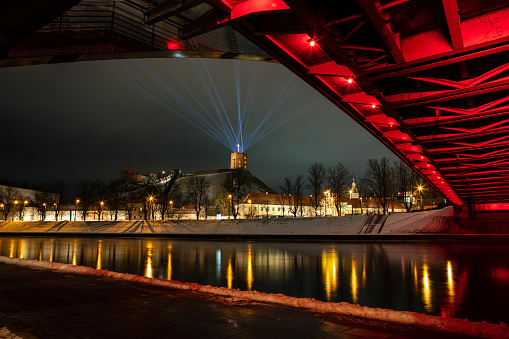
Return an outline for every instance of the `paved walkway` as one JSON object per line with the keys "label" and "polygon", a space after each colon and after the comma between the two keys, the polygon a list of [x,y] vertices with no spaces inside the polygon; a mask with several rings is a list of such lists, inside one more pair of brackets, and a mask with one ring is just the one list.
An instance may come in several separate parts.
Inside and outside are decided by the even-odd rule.
{"label": "paved walkway", "polygon": [[193,292],[139,284],[127,281],[101,277],[77,275],[28,268],[0,263],[0,328],[5,326],[14,333],[27,338],[228,338],[252,338],[269,337],[276,338],[392,338],[468,338],[464,336],[438,332],[407,326],[399,326],[329,315],[316,314],[299,309],[274,305],[235,300]]}

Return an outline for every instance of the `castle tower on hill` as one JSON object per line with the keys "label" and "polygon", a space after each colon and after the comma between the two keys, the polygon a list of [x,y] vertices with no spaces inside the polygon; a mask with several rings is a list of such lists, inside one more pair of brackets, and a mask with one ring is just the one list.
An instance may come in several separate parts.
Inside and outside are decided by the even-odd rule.
{"label": "castle tower on hill", "polygon": [[248,169],[247,162],[247,154],[243,152],[233,152],[235,153],[231,153],[231,156],[230,169],[236,169],[238,168],[246,170]]}

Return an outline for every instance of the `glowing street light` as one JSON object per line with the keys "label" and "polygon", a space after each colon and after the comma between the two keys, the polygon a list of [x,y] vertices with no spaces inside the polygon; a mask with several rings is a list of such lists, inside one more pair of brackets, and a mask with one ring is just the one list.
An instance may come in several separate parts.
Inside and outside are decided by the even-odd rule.
{"label": "glowing street light", "polygon": [[80,199],[76,199],[75,202],[75,214],[74,221],[76,221],[77,217],[77,209],[79,202],[80,204]]}
{"label": "glowing street light", "polygon": [[171,199],[169,203],[170,205],[170,216],[172,216],[173,202]]}
{"label": "glowing street light", "polygon": [[417,188],[418,188],[420,200],[420,209],[421,211],[423,207],[422,204],[422,192],[423,188],[420,184]]}
{"label": "glowing street light", "polygon": [[251,219],[252,217],[252,200],[250,199],[249,198],[248,202],[250,206],[250,215],[249,213]]}
{"label": "glowing street light", "polygon": [[98,216],[98,221],[102,220],[101,219],[101,213],[102,209],[104,206],[104,201],[100,201],[99,205]]}
{"label": "glowing street light", "polygon": [[229,193],[228,197],[230,201],[229,203],[228,214],[228,219],[230,219],[230,206],[233,210],[232,201],[232,195],[230,194]]}
{"label": "glowing street light", "polygon": [[347,81],[348,84],[352,84],[353,83],[353,79],[352,78],[348,78]]}

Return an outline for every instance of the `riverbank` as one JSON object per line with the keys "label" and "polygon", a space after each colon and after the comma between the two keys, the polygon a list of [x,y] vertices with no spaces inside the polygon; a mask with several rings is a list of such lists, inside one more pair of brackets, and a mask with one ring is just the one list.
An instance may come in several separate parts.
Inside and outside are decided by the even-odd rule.
{"label": "riverbank", "polygon": [[421,212],[395,214],[375,219],[362,215],[335,217],[297,218],[284,218],[229,220],[211,220],[179,221],[175,220],[155,221],[20,221],[0,221],[0,233],[7,234],[12,233],[35,234],[65,234],[116,235],[129,236],[133,235],[187,237],[212,237],[223,238],[227,237],[258,238],[276,238],[283,236],[298,239],[304,239],[318,237],[346,237],[354,238],[360,235],[368,237],[382,235],[390,236],[394,235],[425,234],[444,234],[459,233],[457,228],[453,222],[452,207],[440,210]]}
{"label": "riverbank", "polygon": [[331,338],[339,337],[366,338],[428,338],[432,337],[449,338],[509,338],[508,326],[406,312],[372,308],[344,303],[323,302],[312,299],[290,297],[278,294],[270,294],[253,291],[242,291],[145,277],[59,263],[0,257],[0,289],[6,292],[0,299],[0,327],[4,326],[22,337],[59,338],[92,337],[96,338],[117,337],[230,337],[234,336],[250,338],[254,337]]}

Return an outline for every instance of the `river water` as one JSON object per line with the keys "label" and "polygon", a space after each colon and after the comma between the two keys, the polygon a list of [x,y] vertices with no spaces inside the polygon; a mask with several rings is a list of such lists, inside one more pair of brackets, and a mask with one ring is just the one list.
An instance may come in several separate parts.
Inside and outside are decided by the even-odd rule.
{"label": "river water", "polygon": [[436,242],[399,241],[395,242],[291,242],[195,241],[154,238],[98,238],[0,237],[0,255],[4,256],[58,262],[164,279],[245,290],[255,290],[268,293],[281,293],[289,296],[314,298],[322,301],[347,302],[366,306],[418,312],[494,323],[509,322],[509,246],[500,243]]}

